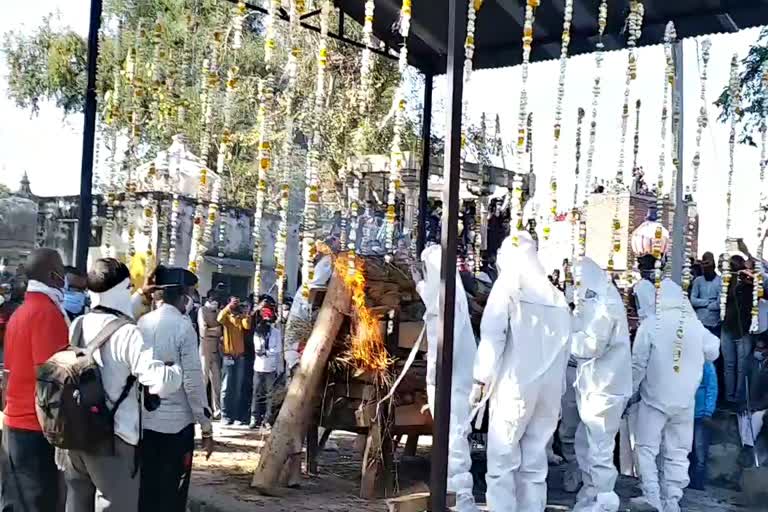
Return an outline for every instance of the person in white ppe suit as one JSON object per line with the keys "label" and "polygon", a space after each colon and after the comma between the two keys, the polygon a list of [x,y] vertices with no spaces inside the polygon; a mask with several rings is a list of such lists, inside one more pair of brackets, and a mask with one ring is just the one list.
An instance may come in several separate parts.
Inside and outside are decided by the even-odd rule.
{"label": "person in white ppe suit", "polygon": [[[449,452],[447,473],[448,477],[448,490],[456,493],[457,512],[473,512],[477,510],[473,495],[473,478],[470,471],[472,465],[468,435],[470,427],[470,410],[469,397],[472,387],[472,366],[467,362],[474,361],[477,347],[471,323],[466,294],[460,276],[456,275],[456,296],[454,320],[454,343],[449,444]],[[439,305],[441,262],[442,255],[440,246],[434,245],[424,249],[421,257],[425,272],[424,279],[417,284],[417,289],[426,307],[424,318],[428,345],[426,382],[429,409],[434,415],[437,356],[437,341],[440,326],[439,317]]]}
{"label": "person in white ppe suit", "polygon": [[632,363],[628,324],[622,297],[605,272],[591,259],[585,257],[576,263],[576,274],[580,276],[576,291],[576,308],[574,316],[571,349],[572,356],[577,362],[577,376],[575,384],[576,398],[581,421],[576,436],[576,454],[584,483],[577,500],[576,511],[616,512],[620,503],[614,488],[618,474],[613,461],[615,442],[623,412],[632,393]]}
{"label": "person in white ppe suit", "polygon": [[[638,463],[643,496],[633,501],[633,508],[649,507],[664,512],[680,511],[679,502],[689,481],[688,466],[688,455],[692,447],[693,433],[695,394],[701,380],[705,361],[713,361],[719,356],[719,340],[701,324],[681,287],[667,278],[661,285],[658,312],[645,320],[639,327],[633,350],[633,390],[640,395],[636,436]],[[662,456],[660,463],[664,478],[661,486],[657,458],[661,450]]]}
{"label": "person in white ppe suit", "polygon": [[571,325],[571,315],[563,294],[549,282],[545,271],[539,260],[534,240],[525,232],[516,232],[504,241],[498,253],[499,276],[490,294],[481,323],[481,337],[474,369],[475,384],[471,396],[473,403],[480,403],[484,397],[489,400],[490,412],[487,451],[487,503],[491,512],[540,512],[545,510],[547,495],[546,479],[548,470],[546,447],[557,426],[560,412],[560,398],[563,392]]}

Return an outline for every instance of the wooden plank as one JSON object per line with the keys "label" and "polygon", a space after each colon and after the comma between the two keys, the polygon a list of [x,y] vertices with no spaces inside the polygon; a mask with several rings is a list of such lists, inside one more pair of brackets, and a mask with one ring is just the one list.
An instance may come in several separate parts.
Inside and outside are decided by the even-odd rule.
{"label": "wooden plank", "polygon": [[361,476],[360,497],[364,499],[373,499],[391,494],[393,489],[392,470],[393,459],[392,454],[392,438],[384,432],[381,420],[370,428],[367,434]]}
{"label": "wooden plank", "polygon": [[317,459],[318,449],[318,427],[314,425],[308,428],[306,441],[307,445],[306,452],[306,465],[308,474],[315,475],[318,473]]}
{"label": "wooden plank", "polygon": [[395,427],[424,426],[432,425],[432,418],[428,411],[424,413],[420,412],[424,404],[417,403],[401,406],[395,408]]}
{"label": "wooden plank", "polygon": [[[389,499],[387,501],[388,512],[423,512],[431,510],[431,496],[429,492],[421,492],[395,498]],[[449,492],[446,497],[446,505],[453,508],[456,504],[456,497],[455,493]]]}
{"label": "wooden plank", "polygon": [[415,435],[411,434],[412,435],[408,435],[406,444],[405,445],[403,455],[408,456],[415,456],[417,449],[418,445],[419,435]]}

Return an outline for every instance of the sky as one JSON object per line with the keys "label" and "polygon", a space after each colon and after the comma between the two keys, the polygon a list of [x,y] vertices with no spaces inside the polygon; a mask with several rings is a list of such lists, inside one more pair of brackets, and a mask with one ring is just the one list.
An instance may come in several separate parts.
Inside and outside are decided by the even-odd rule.
{"label": "sky", "polygon": [[[24,171],[28,172],[33,190],[38,195],[78,194],[83,120],[81,114],[65,118],[53,104],[43,104],[39,115],[32,117],[7,98],[6,64],[0,55],[0,158],[0,181],[15,190]],[[744,56],[759,34],[756,29],[734,34],[713,36],[707,95],[711,123],[704,134],[697,202],[701,217],[700,250],[721,251],[725,238],[725,198],[728,168],[728,127],[715,121],[718,110],[712,104],[728,81],[730,59],[734,53]],[[575,150],[576,113],[579,106],[588,111],[584,126],[582,172],[585,167],[594,73],[594,56],[586,55],[569,59],[558,171],[559,201],[562,210],[569,208],[573,197]],[[638,78],[633,84],[631,105],[641,97],[640,161],[649,184],[655,183],[658,169],[664,72],[663,47],[640,48]],[[603,69],[602,93],[599,105],[597,147],[593,176],[608,179],[615,175],[618,161],[626,52],[606,53]],[[558,68],[556,60],[532,65],[529,80],[529,110],[534,113],[534,155],[542,208],[548,209],[547,187],[552,171],[552,139]],[[492,119],[499,114],[505,143],[509,144],[516,133],[519,98],[519,67],[475,72],[467,90],[468,117],[477,123],[483,111]],[[85,35],[88,27],[88,3],[84,0],[38,0],[34,2],[4,2],[0,19],[0,34],[10,30],[33,30],[45,14],[58,11],[60,22]],[[755,211],[758,205],[759,149],[740,145],[736,149],[734,183],[733,235],[744,237],[751,246],[756,237]],[[686,184],[690,184],[696,132],[696,120],[700,107],[700,84],[696,40],[685,40],[684,45],[684,171]],[[435,95],[436,107],[433,130],[436,134],[444,130],[445,81],[437,78]],[[631,119],[625,150],[629,161],[624,174],[630,177],[634,115]],[[671,172],[671,159],[667,157],[667,177]]]}

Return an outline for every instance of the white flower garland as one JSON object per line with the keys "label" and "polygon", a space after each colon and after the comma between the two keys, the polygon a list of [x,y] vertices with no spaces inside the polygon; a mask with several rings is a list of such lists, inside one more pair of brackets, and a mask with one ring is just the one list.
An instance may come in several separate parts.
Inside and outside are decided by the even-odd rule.
{"label": "white flower garland", "polygon": [[729,89],[732,105],[732,110],[730,118],[729,157],[729,164],[728,179],[726,195],[726,204],[727,208],[726,219],[726,249],[722,272],[722,287],[720,300],[721,308],[720,307],[721,320],[725,320],[728,291],[732,276],[730,265],[730,252],[728,249],[728,245],[731,239],[732,229],[732,205],[733,183],[735,164],[735,154],[737,119],[737,112],[741,98],[741,94],[738,69],[739,69],[738,55],[734,54],[732,58],[730,72]]}
{"label": "white flower garland", "polygon": [[[387,208],[385,219],[387,259],[390,259],[395,249],[396,202],[401,188],[402,170],[405,164],[403,152],[401,146],[405,128],[406,115],[405,111],[406,103],[405,97],[406,85],[404,77],[407,68],[408,46],[408,37],[411,23],[412,5],[411,0],[403,0],[400,15],[400,33],[403,38],[403,44],[399,52],[398,69],[400,80],[395,96],[394,133],[391,148],[391,153]],[[353,213],[351,217],[353,221],[350,231],[350,238],[356,237],[358,204],[356,196],[352,202]],[[369,94],[366,89],[366,80],[370,79],[364,74],[361,80],[364,95]],[[354,261],[350,259],[350,271],[354,272]],[[366,52],[370,53],[367,47],[364,51],[364,60]],[[350,251],[350,258],[354,256],[353,250]],[[373,4],[372,0],[366,3],[366,10],[369,3]],[[373,6],[369,11],[373,13]],[[368,24],[369,17],[365,17]]]}
{"label": "white flower garland", "polygon": [[286,276],[286,258],[288,231],[288,222],[290,203],[290,187],[291,171],[293,164],[293,155],[295,95],[298,72],[298,58],[301,54],[301,49],[299,45],[300,17],[305,13],[305,0],[291,0],[289,7],[289,23],[288,44],[291,50],[288,56],[287,69],[288,81],[283,94],[286,114],[285,121],[285,137],[281,151],[280,161],[281,171],[280,198],[279,202],[280,220],[275,248],[276,273],[277,281],[277,303],[281,305],[284,303],[284,287]]}
{"label": "white flower garland", "polygon": [[257,116],[260,127],[258,164],[259,168],[256,201],[253,224],[253,238],[254,242],[253,257],[255,269],[254,271],[252,289],[254,293],[259,294],[261,289],[262,243],[262,235],[261,231],[264,209],[270,171],[272,166],[272,120],[274,92],[274,52],[277,46],[276,31],[276,22],[281,5],[279,0],[269,0],[267,17],[265,23],[264,63],[266,68],[266,75],[260,82],[260,102]]}
{"label": "white flower garland", "polygon": [[[755,274],[753,286],[753,302],[751,314],[752,316],[750,332],[756,334],[759,330],[759,305],[764,293],[764,275],[763,254],[764,252],[763,227],[766,221],[766,206],[767,208],[765,187],[766,169],[768,166],[768,127],[765,120],[761,130],[760,186],[759,197],[759,217],[757,229],[757,240],[758,246],[755,267]],[[768,68],[764,71],[762,84],[764,89],[768,89]],[[768,119],[768,104],[763,103],[763,120]]]}
{"label": "white flower garland", "polygon": [[559,170],[560,148],[561,133],[562,129],[563,107],[569,47],[571,38],[571,26],[573,11],[573,0],[565,0],[563,26],[559,64],[559,74],[555,109],[554,138],[552,149],[552,164],[550,180],[550,198],[551,202],[550,213],[543,229],[544,241],[549,240],[551,233],[551,224],[557,216],[558,212],[557,189],[557,174]]}
{"label": "white flower garland", "polygon": [[313,132],[308,144],[305,175],[306,183],[306,190],[303,223],[302,250],[302,286],[301,293],[305,300],[309,298],[309,284],[314,280],[314,260],[316,256],[315,233],[319,203],[319,182],[318,178],[320,147],[322,141],[320,129],[320,118],[323,112],[325,93],[325,78],[328,61],[328,42],[329,20],[332,7],[332,0],[322,0],[320,16],[320,33],[319,48],[317,58],[317,72],[315,90],[315,101],[312,116]]}
{"label": "white flower garland", "polygon": [[[584,197],[579,218],[578,256],[583,257],[586,253],[586,218],[589,199],[594,158],[596,151],[596,141],[599,100],[601,95],[602,67],[604,59],[604,47],[603,37],[607,26],[608,6],[607,0],[601,0],[598,16],[598,40],[596,44],[595,65],[596,71],[592,91],[592,97],[589,138],[587,154],[587,163],[585,171],[583,193]],[[576,286],[580,285],[580,276],[575,276]]]}
{"label": "white flower garland", "polygon": [[[520,101],[518,117],[518,131],[516,149],[517,166],[510,207],[510,223],[513,236],[513,242],[517,245],[519,240],[515,232],[523,229],[522,220],[522,207],[520,203],[522,199],[522,182],[517,176],[523,172],[526,144],[526,131],[528,116],[528,94],[527,85],[529,73],[529,68],[534,32],[535,11],[540,5],[540,0],[527,0],[523,30],[523,54],[521,68],[521,82]],[[516,225],[512,226],[516,216],[518,219]]]}

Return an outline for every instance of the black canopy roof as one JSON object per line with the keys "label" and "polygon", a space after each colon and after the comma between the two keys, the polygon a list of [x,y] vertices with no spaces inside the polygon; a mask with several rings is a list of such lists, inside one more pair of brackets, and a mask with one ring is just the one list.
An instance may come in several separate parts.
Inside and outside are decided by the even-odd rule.
{"label": "black canopy roof", "polygon": [[[666,22],[674,20],[679,38],[727,32],[768,24],[768,0],[644,0],[645,13],[641,46],[662,43]],[[520,64],[522,56],[522,30],[525,0],[486,0],[477,15],[475,69],[504,67]],[[448,0],[413,0],[411,30],[409,41],[409,62],[424,72],[436,74],[445,72],[448,34]],[[536,14],[532,60],[537,61],[559,58],[564,5],[564,0],[543,0]],[[570,56],[594,51],[598,32],[597,17],[599,0],[574,0]],[[375,0],[374,35],[392,48],[398,48],[403,40],[395,28],[402,0]],[[608,0],[608,24],[604,40],[607,50],[624,48],[626,40],[624,26],[629,7],[629,0]],[[364,17],[364,0],[337,0],[337,4],[345,13],[361,23]]]}

